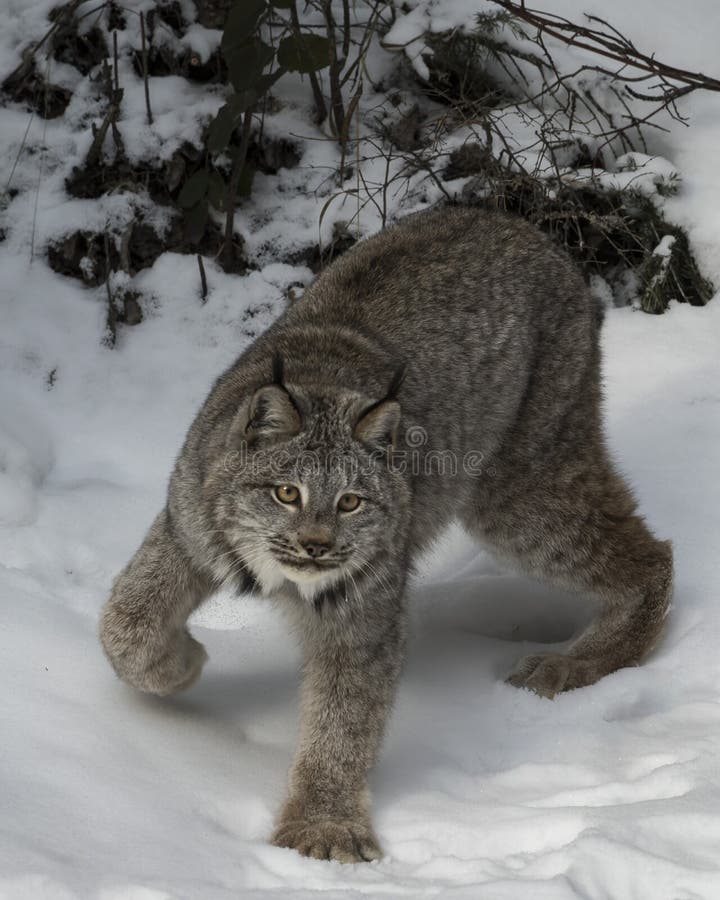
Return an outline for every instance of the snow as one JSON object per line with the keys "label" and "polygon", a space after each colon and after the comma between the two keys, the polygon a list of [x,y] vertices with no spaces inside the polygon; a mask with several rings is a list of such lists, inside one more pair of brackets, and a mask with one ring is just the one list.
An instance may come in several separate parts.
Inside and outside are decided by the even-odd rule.
{"label": "snow", "polygon": [[[699,92],[682,103],[681,112],[688,118],[689,128],[664,116],[657,121],[664,130],[650,131],[653,155],[670,160],[681,175],[683,186],[682,196],[668,198],[663,205],[665,214],[687,231],[697,258],[706,276],[720,284],[720,255],[716,238],[720,230],[720,168],[717,164],[717,149],[720,144],[720,94]],[[632,4],[614,0],[586,0],[580,5],[574,0],[550,0],[529,6],[579,22],[584,14],[595,15],[607,21],[634,42],[640,51],[654,54],[659,60],[687,70],[718,76],[717,36],[720,30],[720,5],[714,0],[694,0],[691,4],[679,5],[676,0],[636,0]],[[455,28],[473,28],[477,15],[497,13],[499,8],[490,0],[407,0],[383,43],[387,47],[402,50],[421,77],[428,75],[421,56],[429,51],[422,36],[427,31],[436,33]],[[544,38],[561,70],[572,72],[582,63],[597,63],[597,59],[551,38]],[[526,147],[533,143],[533,132],[524,122],[514,122],[516,146]],[[526,155],[526,164],[532,169],[533,159]],[[647,114],[646,104],[640,103],[638,109]],[[513,35],[505,33],[508,40],[516,40]]]}
{"label": "snow", "polygon": [[636,152],[630,152],[615,159],[613,171],[587,169],[581,168],[572,176],[573,180],[591,179],[597,186],[610,190],[620,190],[631,189],[647,196],[657,196],[658,187],[673,189],[679,176],[675,167],[666,159]]}
{"label": "snow", "polygon": [[[115,195],[99,203],[66,199],[62,180],[89,147],[89,124],[80,105],[55,122],[33,120],[11,184],[20,190],[2,213],[8,239],[0,243],[0,652],[2,736],[0,743],[0,899],[5,900],[221,900],[225,898],[418,897],[565,900],[713,900],[720,895],[720,613],[718,609],[720,504],[717,452],[720,442],[720,302],[698,309],[674,303],[665,315],[652,318],[629,308],[609,310],[604,332],[607,427],[612,450],[658,536],[673,538],[676,556],[676,594],[664,641],[647,663],[551,701],[508,687],[502,680],[523,654],[563,644],[593,613],[587,602],[507,572],[456,529],[448,533],[412,586],[413,623],[408,660],[381,759],[373,775],[374,821],[386,856],[375,864],[352,866],[309,860],[266,843],[283,795],[297,727],[298,652],[280,614],[266,602],[220,593],[195,614],[192,627],[211,655],[201,680],[185,695],[163,700],[137,694],[116,680],[97,642],[97,616],[111,584],[162,503],[166,479],[188,424],[215,376],[284,309],[286,289],[312,277],[306,268],[278,263],[277,257],[329,235],[334,221],[352,216],[356,199],[338,196],[319,229],[320,211],[337,188],[327,176],[337,161],[334,148],[314,134],[300,105],[308,91],[289,79],[278,89],[287,104],[267,127],[295,135],[304,156],[298,169],[259,178],[237,224],[259,269],[231,277],[207,259],[208,298],[203,306],[195,257],[166,254],[137,276],[145,318],[140,326],[119,329],[116,348],[104,347],[104,288],[89,289],[51,272],[43,258],[48,239],[113,218],[121,224],[139,208]],[[678,126],[639,163],[653,175],[679,171],[681,188],[665,205],[687,227],[704,271],[720,284],[720,178],[717,165],[718,98],[696,98],[689,130]],[[698,2],[678,16],[676,3],[612,2],[601,13],[620,26],[629,22],[658,53],[714,74],[714,4]],[[220,95],[198,87],[178,98],[174,80],[153,79],[156,130],[145,124],[142,82],[126,69],[125,143],[171,151],[221,103]],[[0,14],[0,75],[17,65],[19,43],[41,36],[50,4],[10,2]],[[0,110],[1,184],[7,183],[29,119],[26,111],[13,107]],[[462,23],[477,3],[442,0],[438,21]],[[390,199],[393,212],[410,210],[421,202],[414,193]],[[371,203],[360,218],[363,233],[380,226]],[[192,45],[211,47],[214,36],[196,28]],[[569,0],[556,0],[554,10],[572,12]],[[416,19],[435,15],[426,1]]]}

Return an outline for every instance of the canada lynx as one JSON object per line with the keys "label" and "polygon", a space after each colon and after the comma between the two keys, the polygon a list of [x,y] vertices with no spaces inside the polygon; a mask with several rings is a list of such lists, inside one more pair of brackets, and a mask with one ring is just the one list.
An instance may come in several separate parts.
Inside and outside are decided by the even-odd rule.
{"label": "canada lynx", "polygon": [[355,247],[326,270],[298,301],[219,378],[192,425],[171,477],[167,501],[137,553],[116,581],[100,622],[103,646],[118,675],[141,690],[163,695],[187,688],[198,677],[207,654],[186,628],[187,617],[220,583],[282,599],[298,623],[304,646],[301,731],[287,798],[272,841],[314,857],[353,861],[374,859],[381,854],[369,818],[368,771],[376,755],[404,654],[407,574],[414,561],[452,520],[459,520],[485,544],[536,577],[595,596],[602,603],[600,617],[562,653],[536,655],[522,659],[508,681],[546,696],[591,684],[620,667],[637,664],[657,640],[671,597],[672,561],[670,544],[656,540],[636,513],[632,494],[609,460],[602,433],[598,337],[600,314],[573,265],[537,231],[520,219],[454,208],[416,215]]}

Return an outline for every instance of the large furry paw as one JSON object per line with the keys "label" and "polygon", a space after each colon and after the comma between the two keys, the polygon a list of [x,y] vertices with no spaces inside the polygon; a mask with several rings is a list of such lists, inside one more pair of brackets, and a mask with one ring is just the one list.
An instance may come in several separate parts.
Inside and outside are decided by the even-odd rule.
{"label": "large furry paw", "polygon": [[329,860],[336,860],[343,863],[354,863],[378,859],[382,856],[377,840],[369,827],[362,822],[328,820],[314,821],[299,820],[291,821],[282,821],[272,836],[271,841],[275,846],[294,849],[303,855],[318,859]]}
{"label": "large furry paw", "polygon": [[607,673],[596,660],[585,660],[559,654],[540,654],[525,657],[520,661],[515,670],[506,681],[516,687],[529,689],[541,696],[551,699],[558,693],[593,684]]}
{"label": "large furry paw", "polygon": [[124,620],[111,609],[104,614],[101,626],[101,639],[107,655],[119,677],[132,686],[144,692],[165,696],[187,689],[197,680],[208,657],[203,645],[192,637],[187,630],[165,637],[163,643],[158,646],[147,642],[147,634],[152,632],[128,628]]}
{"label": "large furry paw", "polygon": [[184,631],[180,639],[163,654],[149,665],[136,686],[144,691],[161,696],[165,696],[186,690],[197,680],[208,657],[203,644],[194,639],[188,632]]}

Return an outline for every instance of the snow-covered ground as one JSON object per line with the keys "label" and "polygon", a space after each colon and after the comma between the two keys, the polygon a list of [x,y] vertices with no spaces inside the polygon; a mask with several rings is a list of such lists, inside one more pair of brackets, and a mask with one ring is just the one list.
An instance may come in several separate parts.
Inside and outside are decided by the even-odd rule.
{"label": "snow-covered ground", "polygon": [[[162,502],[166,479],[186,427],[213,379],[283,308],[286,287],[309,278],[307,270],[270,262],[244,277],[226,275],[208,262],[208,303],[200,305],[195,258],[167,254],[137,277],[147,304],[142,325],[120,330],[116,348],[103,347],[104,294],[52,273],[43,259],[46,240],[98,213],[97,205],[65,199],[61,179],[90,143],[73,111],[65,120],[31,123],[30,140],[48,149],[22,156],[13,177],[20,191],[4,215],[8,236],[0,245],[0,892],[1,900],[221,900],[240,897],[428,897],[560,900],[713,900],[720,896],[720,489],[720,299],[701,309],[676,304],[661,318],[626,309],[609,311],[604,336],[609,441],[653,528],[676,545],[676,596],[665,640],[647,663],[550,702],[502,683],[518,656],[566,640],[591,613],[584,600],[554,592],[499,567],[458,532],[448,534],[413,587],[413,638],[394,716],[373,780],[375,824],[387,857],[377,863],[351,867],[311,860],[265,843],[285,788],[297,721],[297,652],[276,610],[250,598],[218,595],[195,615],[194,628],[211,655],[202,678],[187,694],[163,701],[139,695],[116,680],[97,643],[97,618],[113,576],[129,557]],[[704,272],[720,284],[719,99],[697,97],[689,130],[677,126],[658,149],[680,170],[684,187],[667,207],[689,230]],[[602,14],[671,60],[715,75],[716,3],[608,2]],[[253,201],[238,221],[259,260],[279,233],[288,246],[317,239],[317,218],[329,193],[313,194],[304,167],[282,176],[289,190],[279,201],[276,179],[259,176]],[[11,0],[0,13],[0,76],[17,63],[19,42],[41,33],[43,15],[54,3]],[[6,182],[29,118],[16,106],[0,110],[1,182]],[[127,119],[145,141],[140,87],[127,71]],[[415,3],[447,16],[479,6],[464,0]],[[174,94],[155,85],[159,121],[170,127]],[[331,151],[307,142],[313,166]],[[569,0],[546,5],[569,13]]]}

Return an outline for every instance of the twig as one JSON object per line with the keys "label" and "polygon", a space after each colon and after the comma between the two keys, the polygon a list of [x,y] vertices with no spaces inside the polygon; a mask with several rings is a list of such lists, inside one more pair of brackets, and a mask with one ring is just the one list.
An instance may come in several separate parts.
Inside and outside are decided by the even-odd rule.
{"label": "twig", "polygon": [[341,88],[353,76],[353,86],[357,79],[359,71],[362,66],[373,35],[375,33],[380,16],[379,9],[382,0],[378,0],[373,8],[365,26],[358,48],[357,54],[351,64],[346,67],[340,82]]}
{"label": "twig", "polygon": [[342,0],[343,16],[342,62],[341,67],[346,63],[349,54],[350,44],[350,15],[349,0]]}
{"label": "twig", "polygon": [[30,116],[17,153],[15,158],[9,175],[4,188],[6,194],[10,187],[18,164],[23,151],[25,148],[29,131],[34,120],[35,112],[33,111]]}
{"label": "twig", "polygon": [[338,59],[335,32],[336,26],[332,10],[332,0],[324,0],[323,11],[326,22],[326,29],[330,51],[330,60],[329,73],[331,104],[334,132],[337,137],[341,137],[345,120],[345,115],[340,78],[342,67],[345,61],[344,59]]}
{"label": "twig", "polygon": [[113,30],[113,53],[114,85],[115,91],[119,91],[119,82],[118,59],[118,47],[117,30]]}
{"label": "twig", "polygon": [[[604,20],[596,16],[587,16],[589,22],[598,22],[612,33],[587,26],[579,25],[559,16],[527,8],[523,0],[492,0],[498,5],[518,19],[563,42],[568,45],[575,46],[619,63],[630,66],[658,77],[663,81],[663,93],[673,93],[678,89],[667,83],[673,81],[690,86],[692,90],[698,89],[720,91],[720,80],[703,74],[686,70],[661,62],[653,56],[640,52],[632,42]],[[661,99],[650,97],[646,99]]]}
{"label": "twig", "polygon": [[146,37],[145,15],[142,11],[140,14],[141,36],[142,60],[145,98],[148,122],[149,126],[153,124],[153,119],[150,101],[148,73],[148,57]]}
{"label": "twig", "polygon": [[353,115],[358,106],[363,90],[362,82],[361,81],[348,106],[341,134],[339,136],[339,140],[341,152],[341,157],[339,173],[339,183],[342,184],[344,177],[346,154],[349,137],[349,133]]}
{"label": "twig", "polygon": [[[314,99],[317,117],[317,124],[322,124],[327,117],[327,110],[318,78],[316,73],[311,71],[308,75]],[[292,0],[290,11],[292,28],[298,40],[300,40],[301,31],[299,19],[295,0]]]}
{"label": "twig", "polygon": [[105,83],[109,98],[109,104],[104,119],[98,129],[93,129],[94,137],[86,158],[86,166],[93,166],[99,161],[107,131],[112,126],[113,137],[118,152],[123,153],[122,139],[117,128],[116,120],[119,110],[119,103],[122,96],[122,91],[113,89],[112,73],[105,59],[103,73],[105,77]]}
{"label": "twig", "polygon": [[203,305],[207,302],[208,288],[204,262],[201,254],[197,254],[197,259],[199,268],[201,283],[201,296]]}
{"label": "twig", "polygon": [[230,266],[233,258],[234,220],[237,191],[244,166],[246,161],[252,128],[252,118],[255,109],[251,107],[245,111],[240,145],[233,164],[227,190],[225,231],[223,245],[221,250],[226,266]]}

